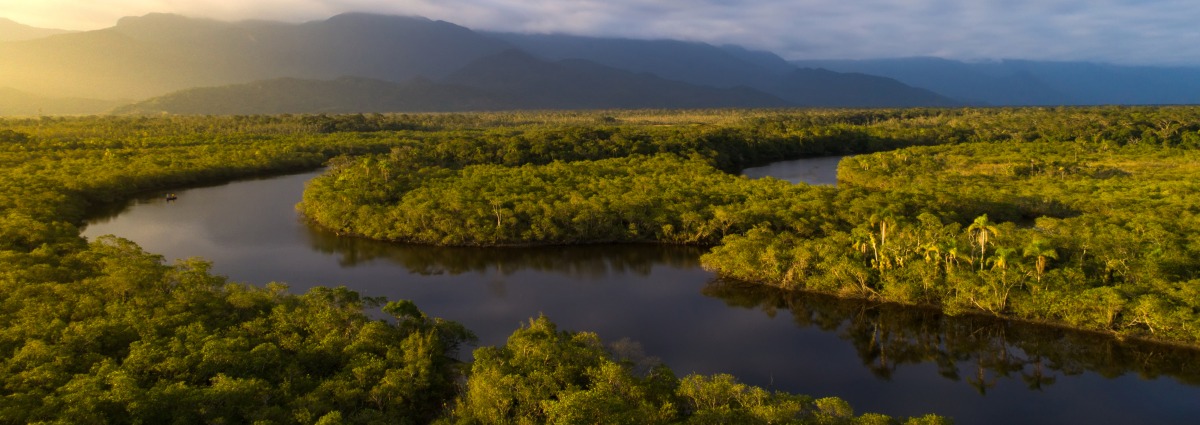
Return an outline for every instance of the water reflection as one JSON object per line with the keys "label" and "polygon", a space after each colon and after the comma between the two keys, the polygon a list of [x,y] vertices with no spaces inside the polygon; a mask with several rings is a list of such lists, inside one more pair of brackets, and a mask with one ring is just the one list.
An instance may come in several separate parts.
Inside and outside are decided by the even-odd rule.
{"label": "water reflection", "polygon": [[601,244],[595,245],[503,248],[440,247],[399,244],[339,236],[308,225],[306,230],[312,249],[337,256],[339,265],[346,267],[382,260],[404,267],[410,272],[422,275],[460,274],[495,270],[506,276],[521,270],[556,273],[572,277],[600,278],[611,275],[628,275],[649,276],[654,266],[661,265],[682,269],[699,268],[698,258],[704,251],[698,247],[653,245],[617,245]]}
{"label": "water reflection", "polygon": [[1110,379],[1131,373],[1147,379],[1167,376],[1190,385],[1200,384],[1200,351],[1176,346],[1139,341],[1119,341],[1107,335],[1066,330],[1058,327],[1004,321],[984,316],[948,316],[936,310],[840,299],[824,295],[792,292],[717,278],[701,290],[706,295],[724,300],[728,305],[761,310],[771,318],[783,311],[791,314],[793,322],[800,328],[816,328],[836,334],[853,346],[863,365],[880,379],[890,380],[902,366],[933,363],[941,377],[967,384],[980,394],[985,394],[1001,380],[1018,380],[1031,390],[1042,390],[1056,383],[1059,376],[1075,376],[1090,370]]}

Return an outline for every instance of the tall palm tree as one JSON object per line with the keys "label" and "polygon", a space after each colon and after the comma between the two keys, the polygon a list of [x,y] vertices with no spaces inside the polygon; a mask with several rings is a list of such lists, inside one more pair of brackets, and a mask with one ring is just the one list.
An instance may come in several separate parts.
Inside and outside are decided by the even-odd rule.
{"label": "tall palm tree", "polygon": [[975,219],[973,223],[969,226],[967,230],[979,245],[981,254],[980,259],[980,269],[982,271],[985,263],[986,247],[990,237],[1000,235],[997,226],[989,220],[985,213]]}

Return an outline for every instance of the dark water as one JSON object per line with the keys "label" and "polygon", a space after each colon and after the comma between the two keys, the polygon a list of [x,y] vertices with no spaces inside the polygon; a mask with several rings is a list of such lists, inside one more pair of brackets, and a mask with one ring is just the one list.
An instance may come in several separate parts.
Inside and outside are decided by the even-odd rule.
{"label": "dark water", "polygon": [[597,246],[524,249],[471,249],[406,246],[343,238],[310,228],[298,219],[293,207],[311,173],[178,191],[179,200],[168,203],[156,198],[137,201],[89,224],[85,236],[117,234],[171,260],[198,255],[214,262],[215,272],[244,283],[287,282],[297,292],[316,285],[344,285],[368,295],[414,300],[426,313],[462,322],[480,336],[482,344],[499,344],[524,321],[543,313],[565,329],[596,331],[605,341],[637,342],[647,355],[660,358],[678,373],[731,373],[749,384],[818,396],[837,395],[850,401],[858,411],[910,416],[931,412],[952,416],[959,423],[1196,423],[1200,411],[1200,352],[1153,345],[1121,344],[1104,337],[977,318],[947,318],[935,312],[850,302],[718,280],[698,267],[699,249],[649,246]]}

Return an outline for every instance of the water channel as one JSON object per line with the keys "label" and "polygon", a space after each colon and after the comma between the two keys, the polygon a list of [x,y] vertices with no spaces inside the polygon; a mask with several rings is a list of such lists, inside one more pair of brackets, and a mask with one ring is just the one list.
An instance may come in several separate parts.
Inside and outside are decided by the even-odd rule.
{"label": "water channel", "polygon": [[[83,234],[90,238],[110,233],[129,239],[169,260],[198,256],[214,262],[214,272],[232,280],[260,285],[273,281],[286,282],[297,293],[314,286],[345,286],[371,296],[413,300],[425,313],[461,322],[480,336],[480,345],[501,344],[510,333],[528,319],[544,313],[563,329],[594,331],[606,341],[637,348],[669,365],[677,373],[731,373],[747,384],[817,396],[835,395],[850,401],[857,411],[907,416],[934,412],[953,417],[958,424],[1027,423],[1193,423],[1200,415],[1200,352],[1158,345],[1119,343],[1107,337],[970,317],[948,318],[932,311],[850,302],[721,280],[699,267],[700,249],[635,245],[500,249],[440,248],[391,244],[344,238],[307,226],[294,211],[305,183],[315,172],[176,191],[179,199],[167,203],[158,196],[137,200],[92,220]],[[746,170],[750,177],[769,175],[830,185],[836,181],[836,159],[821,158]],[[806,175],[823,169],[813,180]]]}

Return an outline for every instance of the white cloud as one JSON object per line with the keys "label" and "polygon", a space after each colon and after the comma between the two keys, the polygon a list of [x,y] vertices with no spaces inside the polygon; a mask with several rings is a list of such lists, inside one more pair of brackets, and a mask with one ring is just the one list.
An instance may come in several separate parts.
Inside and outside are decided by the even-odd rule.
{"label": "white cloud", "polygon": [[164,12],[226,20],[269,19],[295,22],[322,19],[338,13],[356,11],[421,16],[451,22],[476,29],[639,38],[674,38],[721,44],[737,44],[774,51],[788,58],[848,58],[938,56],[960,59],[1019,58],[1050,60],[1091,60],[1124,63],[1200,63],[1200,32],[1193,21],[1200,13],[1200,3],[1189,0],[849,0],[556,0],[536,2],[521,0],[252,0],[0,0],[0,16],[36,26],[76,29],[95,29],[113,25],[122,16]]}

